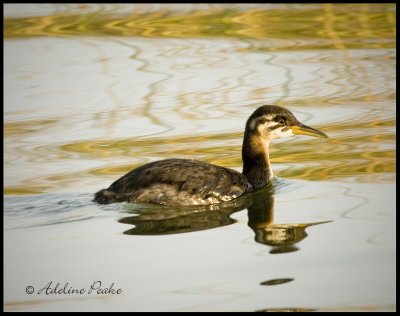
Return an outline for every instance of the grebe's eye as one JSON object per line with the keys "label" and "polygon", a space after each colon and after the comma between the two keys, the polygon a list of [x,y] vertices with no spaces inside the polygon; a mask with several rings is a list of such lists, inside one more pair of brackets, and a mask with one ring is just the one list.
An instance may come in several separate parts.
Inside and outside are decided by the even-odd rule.
{"label": "grebe's eye", "polygon": [[278,122],[280,124],[285,125],[286,122],[284,118],[280,118]]}

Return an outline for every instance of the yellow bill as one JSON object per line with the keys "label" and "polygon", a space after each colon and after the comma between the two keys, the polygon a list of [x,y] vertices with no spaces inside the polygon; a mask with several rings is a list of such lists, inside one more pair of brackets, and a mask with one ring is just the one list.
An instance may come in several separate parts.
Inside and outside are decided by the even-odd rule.
{"label": "yellow bill", "polygon": [[293,134],[297,134],[306,135],[317,137],[328,138],[328,136],[324,133],[318,130],[307,126],[302,124],[299,125],[291,126],[292,132]]}

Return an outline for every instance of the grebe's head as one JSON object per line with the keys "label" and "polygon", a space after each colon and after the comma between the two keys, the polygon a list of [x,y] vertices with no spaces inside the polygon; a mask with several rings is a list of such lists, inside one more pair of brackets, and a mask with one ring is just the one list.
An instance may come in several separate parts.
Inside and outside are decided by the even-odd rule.
{"label": "grebe's head", "polygon": [[284,138],[289,137],[295,134],[300,134],[318,137],[329,138],[326,134],[320,131],[300,123],[290,111],[282,107],[274,105],[263,105],[253,112],[247,121],[246,126],[246,133],[248,133],[259,136],[268,141],[269,141],[275,138]]}

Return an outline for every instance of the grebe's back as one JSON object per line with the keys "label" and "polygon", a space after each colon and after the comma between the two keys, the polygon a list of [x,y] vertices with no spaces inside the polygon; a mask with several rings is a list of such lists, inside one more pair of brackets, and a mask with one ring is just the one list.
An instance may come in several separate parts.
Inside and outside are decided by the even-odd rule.
{"label": "grebe's back", "polygon": [[94,201],[103,204],[125,201],[143,203],[153,203],[165,205],[205,205],[218,203],[231,200],[237,198],[245,193],[253,190],[253,188],[244,175],[237,171],[230,169],[195,160],[183,159],[166,159],[145,164],[131,171],[116,181],[107,189],[102,190],[96,193]]}

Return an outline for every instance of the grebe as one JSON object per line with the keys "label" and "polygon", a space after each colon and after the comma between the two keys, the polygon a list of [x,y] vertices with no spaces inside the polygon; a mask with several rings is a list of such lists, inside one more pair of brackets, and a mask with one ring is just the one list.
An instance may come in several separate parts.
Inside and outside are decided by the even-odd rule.
{"label": "grebe", "polygon": [[263,105],[254,111],[247,121],[244,134],[242,149],[243,172],[195,160],[183,159],[167,159],[148,163],[131,171],[112,183],[108,189],[102,189],[95,194],[94,201],[101,204],[106,204],[124,201],[142,203],[152,203],[164,205],[206,205],[230,201],[250,192],[263,188],[270,182],[273,176],[268,151],[270,141],[275,138],[289,137],[295,134],[301,134],[319,137],[329,137],[324,133],[300,123],[289,110],[275,105]]}

